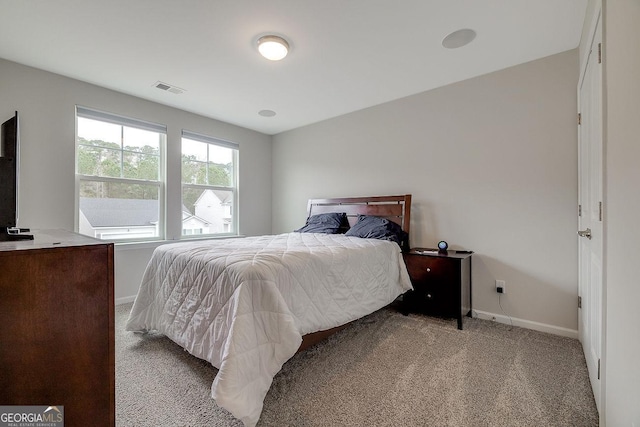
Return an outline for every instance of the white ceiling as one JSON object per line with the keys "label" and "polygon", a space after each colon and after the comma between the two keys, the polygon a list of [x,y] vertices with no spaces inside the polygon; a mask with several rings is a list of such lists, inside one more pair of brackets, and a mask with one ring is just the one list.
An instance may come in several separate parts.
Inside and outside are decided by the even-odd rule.
{"label": "white ceiling", "polygon": [[[579,43],[588,0],[169,0],[0,0],[0,57],[269,134],[274,134],[571,49]],[[267,61],[258,54],[256,44],[258,37],[270,33],[284,36],[291,45],[290,55],[280,62]],[[454,50],[442,48],[441,41],[448,33],[463,28],[475,29],[477,37],[470,45]],[[182,95],[166,92],[153,87],[158,80],[184,89]],[[276,111],[275,117],[261,117],[257,112],[264,109]]]}

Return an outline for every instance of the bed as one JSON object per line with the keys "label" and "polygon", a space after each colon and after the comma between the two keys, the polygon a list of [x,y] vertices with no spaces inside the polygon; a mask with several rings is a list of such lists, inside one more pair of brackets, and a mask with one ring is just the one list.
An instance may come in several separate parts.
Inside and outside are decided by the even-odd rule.
{"label": "bed", "polygon": [[[220,406],[228,410],[247,426],[255,426],[260,416],[264,399],[277,372],[296,352],[306,348],[352,322],[389,304],[412,287],[401,252],[408,247],[411,195],[308,200],[306,225],[294,232],[274,235],[166,244],[156,249],[146,270],[126,327],[128,331],[144,332],[153,330],[163,334],[195,356],[208,361],[219,370],[212,384],[211,395]],[[332,226],[332,231],[318,232],[318,227]]]}

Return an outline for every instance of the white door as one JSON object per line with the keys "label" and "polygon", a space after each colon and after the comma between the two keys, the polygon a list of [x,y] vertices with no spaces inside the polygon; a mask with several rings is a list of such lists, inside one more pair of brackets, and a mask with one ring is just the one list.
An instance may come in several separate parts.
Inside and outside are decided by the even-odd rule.
{"label": "white door", "polygon": [[580,115],[579,138],[579,295],[581,302],[579,312],[579,335],[584,351],[592,387],[597,407],[601,412],[601,366],[603,335],[603,277],[602,273],[603,259],[603,155],[602,132],[602,94],[601,27],[599,18],[593,36],[590,53],[579,86],[579,105]]}

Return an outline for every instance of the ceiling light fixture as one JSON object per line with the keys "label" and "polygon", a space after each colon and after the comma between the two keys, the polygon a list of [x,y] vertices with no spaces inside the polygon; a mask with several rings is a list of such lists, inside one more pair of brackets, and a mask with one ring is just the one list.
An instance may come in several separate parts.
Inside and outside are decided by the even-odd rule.
{"label": "ceiling light fixture", "polygon": [[265,35],[267,36],[260,37],[258,41],[258,49],[262,56],[269,60],[276,61],[280,60],[287,56],[289,48],[289,45],[287,41],[281,37],[273,35]]}
{"label": "ceiling light fixture", "polygon": [[465,46],[475,39],[476,35],[475,31],[471,29],[461,29],[451,33],[445,37],[442,41],[442,46],[449,49],[453,49]]}

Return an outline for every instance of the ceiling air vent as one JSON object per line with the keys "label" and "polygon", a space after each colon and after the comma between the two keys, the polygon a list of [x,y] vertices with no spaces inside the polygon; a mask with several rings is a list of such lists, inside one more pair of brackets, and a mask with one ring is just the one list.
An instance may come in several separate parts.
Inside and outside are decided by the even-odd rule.
{"label": "ceiling air vent", "polygon": [[180,88],[163,82],[157,81],[154,85],[156,88],[176,94],[180,94],[184,92],[185,90]]}

